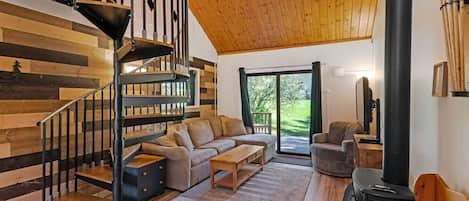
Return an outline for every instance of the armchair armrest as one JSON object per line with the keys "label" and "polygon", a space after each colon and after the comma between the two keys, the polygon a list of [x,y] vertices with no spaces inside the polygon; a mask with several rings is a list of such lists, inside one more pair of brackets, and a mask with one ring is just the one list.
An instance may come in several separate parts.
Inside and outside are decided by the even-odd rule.
{"label": "armchair armrest", "polygon": [[315,134],[314,133],[312,137],[312,141],[313,145],[315,143],[327,143],[328,141],[328,137],[327,139],[328,133],[316,133]]}
{"label": "armchair armrest", "polygon": [[353,154],[354,148],[354,140],[343,140],[341,146],[342,144],[342,151],[348,154]]}
{"label": "armchair armrest", "polygon": [[143,143],[142,146],[142,151],[143,153],[157,155],[166,157],[169,160],[188,160],[189,158],[189,152],[186,148],[182,146],[174,147],[168,147],[147,143]]}

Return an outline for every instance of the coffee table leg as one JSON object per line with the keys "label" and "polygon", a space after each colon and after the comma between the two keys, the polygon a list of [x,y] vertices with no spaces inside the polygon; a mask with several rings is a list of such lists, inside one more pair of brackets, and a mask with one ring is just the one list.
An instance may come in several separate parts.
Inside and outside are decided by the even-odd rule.
{"label": "coffee table leg", "polygon": [[211,187],[214,188],[215,188],[215,179],[214,174],[215,170],[211,167],[210,168],[210,175]]}
{"label": "coffee table leg", "polygon": [[237,190],[237,178],[238,180],[237,172],[237,168],[235,165],[234,168],[232,170],[232,186],[233,184],[232,188],[233,192],[236,192]]}
{"label": "coffee table leg", "polygon": [[264,153],[262,150],[260,160],[261,167],[261,171],[263,171],[265,161],[264,158]]}

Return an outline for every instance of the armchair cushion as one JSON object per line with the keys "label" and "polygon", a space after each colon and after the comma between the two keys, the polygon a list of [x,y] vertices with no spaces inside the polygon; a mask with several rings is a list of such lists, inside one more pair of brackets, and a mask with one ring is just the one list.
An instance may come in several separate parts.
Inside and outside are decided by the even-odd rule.
{"label": "armchair cushion", "polygon": [[328,141],[328,133],[316,133],[315,134],[314,133],[312,137],[312,141],[313,145],[315,143],[327,143]]}
{"label": "armchair cushion", "polygon": [[340,145],[344,139],[345,135],[345,132],[349,124],[348,122],[334,122],[330,124],[330,125],[328,137],[328,142],[333,144]]}
{"label": "armchair cushion", "polygon": [[194,149],[194,151],[190,153],[191,167],[193,167],[203,163],[207,161],[211,158],[217,155],[217,151],[214,149]]}

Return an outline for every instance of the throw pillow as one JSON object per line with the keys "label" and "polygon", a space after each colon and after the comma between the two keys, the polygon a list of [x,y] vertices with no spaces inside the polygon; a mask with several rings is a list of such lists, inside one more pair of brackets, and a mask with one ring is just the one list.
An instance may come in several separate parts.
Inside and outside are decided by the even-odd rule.
{"label": "throw pillow", "polygon": [[176,140],[176,142],[179,146],[183,146],[190,152],[194,150],[194,146],[189,135],[187,131],[181,130],[180,131],[176,131],[174,132],[174,136]]}
{"label": "throw pillow", "polygon": [[206,144],[214,140],[214,135],[212,129],[208,120],[196,120],[198,121],[194,121],[188,122],[188,128],[189,134],[195,147],[198,147]]}
{"label": "throw pillow", "polygon": [[167,133],[166,135],[170,141],[174,141],[175,142],[174,132],[177,131],[183,130],[187,131],[187,126],[183,123],[176,123],[178,124],[174,124],[168,125],[167,129]]}
{"label": "throw pillow", "polygon": [[219,116],[213,116],[215,117],[210,117],[206,119],[210,122],[210,125],[211,127],[215,138],[218,138],[223,136],[223,131],[220,118]]}
{"label": "throw pillow", "polygon": [[233,136],[246,135],[247,133],[246,129],[242,120],[238,119],[230,118],[222,116],[223,117],[220,117],[224,136]]}

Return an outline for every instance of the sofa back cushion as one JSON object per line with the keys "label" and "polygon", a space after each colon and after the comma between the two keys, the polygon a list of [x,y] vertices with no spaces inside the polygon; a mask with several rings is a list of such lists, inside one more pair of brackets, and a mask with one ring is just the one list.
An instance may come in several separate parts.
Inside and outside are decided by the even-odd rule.
{"label": "sofa back cushion", "polygon": [[174,135],[176,142],[179,146],[183,146],[190,152],[192,152],[194,150],[194,146],[192,142],[188,132],[186,131],[188,130],[179,130],[174,132]]}
{"label": "sofa back cushion", "polygon": [[330,125],[329,129],[328,140],[329,143],[340,145],[344,139],[345,135],[345,132],[348,127],[349,122],[332,122]]}
{"label": "sofa back cushion", "polygon": [[220,118],[220,116],[214,116],[212,117],[206,118],[210,123],[210,125],[211,127],[215,138],[218,138],[223,136],[223,130]]}
{"label": "sofa back cushion", "polygon": [[212,129],[208,120],[204,120],[200,119],[201,120],[196,120],[188,122],[187,123],[189,134],[195,147],[198,147],[208,143],[214,140],[214,135]]}
{"label": "sofa back cushion", "polygon": [[223,136],[229,136],[227,137],[233,136],[246,135],[247,133],[247,131],[242,120],[233,118],[230,118],[223,116],[220,117],[223,131]]}

